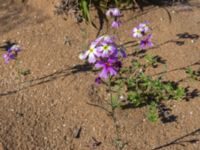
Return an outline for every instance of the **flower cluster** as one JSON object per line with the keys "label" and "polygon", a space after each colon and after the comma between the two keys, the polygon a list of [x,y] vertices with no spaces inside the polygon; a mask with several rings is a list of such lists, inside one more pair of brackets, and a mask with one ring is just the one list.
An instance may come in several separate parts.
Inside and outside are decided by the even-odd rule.
{"label": "flower cluster", "polygon": [[119,17],[123,16],[122,15],[119,9],[117,8],[111,8],[106,12],[106,16],[113,17],[114,18],[114,22],[113,20],[111,27],[112,25],[112,28],[119,28],[121,25],[122,24],[120,20],[119,21]]}
{"label": "flower cluster", "polygon": [[142,49],[146,49],[153,46],[153,43],[151,42],[152,36],[152,34],[147,34],[150,30],[149,26],[148,25],[149,23],[147,22],[143,22],[145,23],[140,23],[137,27],[133,28],[132,32],[132,36],[136,38],[140,39],[140,48]]}
{"label": "flower cluster", "polygon": [[118,47],[116,43],[115,42],[115,37],[112,37],[108,35],[105,35],[98,38],[90,44],[89,49],[80,54],[79,57],[82,60],[86,60],[86,58],[88,62],[93,65],[95,69],[100,69],[101,71],[95,81],[98,83],[102,80],[100,79],[106,79],[113,76],[117,75],[117,74],[121,67],[122,62],[118,59],[121,57],[126,57],[126,55],[125,51],[123,47]]}
{"label": "flower cluster", "polygon": [[9,63],[10,60],[15,59],[16,59],[16,58],[18,54],[21,50],[20,46],[15,44],[16,45],[11,46],[7,51],[4,55],[3,53],[3,57],[5,61],[5,63]]}

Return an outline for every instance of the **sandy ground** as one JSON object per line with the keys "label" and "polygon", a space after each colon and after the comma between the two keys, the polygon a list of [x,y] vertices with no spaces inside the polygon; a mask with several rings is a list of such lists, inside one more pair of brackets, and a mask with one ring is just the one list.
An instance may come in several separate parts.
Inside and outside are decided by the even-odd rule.
{"label": "sandy ground", "polygon": [[[77,24],[72,16],[68,16],[66,21],[60,16],[54,15],[53,11],[57,1],[53,0],[41,1],[42,0],[29,1],[24,4],[0,0],[0,45],[7,41],[16,42],[22,46],[23,50],[18,57],[18,61],[13,61],[5,65],[3,58],[0,61],[1,76],[0,77],[0,149],[9,150],[85,150],[93,149],[106,150],[117,150],[116,145],[126,143],[122,150],[151,150],[155,149],[170,150],[200,150],[200,116],[200,100],[197,93],[200,89],[199,82],[195,82],[190,80],[185,80],[180,84],[186,87],[189,86],[190,91],[196,90],[197,96],[192,97],[187,101],[170,101],[166,102],[167,106],[172,109],[172,113],[177,116],[177,120],[170,123],[164,123],[160,121],[153,123],[149,122],[146,118],[147,107],[133,109],[117,110],[116,115],[117,120],[114,124],[112,117],[108,116],[107,112],[98,107],[87,105],[91,102],[102,103],[102,99],[98,99],[97,95],[93,89],[95,74],[84,68],[83,62],[78,59],[78,55],[86,46],[88,42],[95,38],[98,31],[93,27],[84,23]],[[186,78],[186,74],[180,68],[188,66],[200,61],[200,41],[198,37],[200,33],[200,10],[196,7],[185,7],[175,6],[166,9],[157,7],[147,7],[144,12],[136,11],[137,12],[128,11],[124,12],[123,25],[118,32],[121,42],[133,40],[130,34],[132,28],[142,21],[148,20],[151,24],[153,31],[153,41],[156,46],[147,52],[161,57],[166,60],[168,71],[164,77],[168,80],[175,81]],[[19,68],[24,69],[28,69],[32,72],[26,76],[18,75]],[[157,69],[149,70],[149,74],[156,75],[163,71],[163,67],[158,67]],[[120,141],[117,142],[115,128],[116,122],[119,127],[120,133]],[[177,34],[182,34],[187,33],[196,37],[178,38]],[[103,87],[98,87],[102,94],[106,100],[107,95],[104,91]],[[113,32],[104,27],[101,32]],[[131,55],[132,49],[130,48],[126,51]],[[80,137],[76,138],[76,132],[80,132]],[[194,65],[193,68],[198,69],[199,65]],[[177,41],[185,44],[177,45]],[[96,24],[98,25],[98,20],[94,19]],[[66,42],[66,39],[70,39],[70,43]],[[171,20],[168,13],[169,11],[171,15]],[[5,53],[2,49],[1,54]]]}

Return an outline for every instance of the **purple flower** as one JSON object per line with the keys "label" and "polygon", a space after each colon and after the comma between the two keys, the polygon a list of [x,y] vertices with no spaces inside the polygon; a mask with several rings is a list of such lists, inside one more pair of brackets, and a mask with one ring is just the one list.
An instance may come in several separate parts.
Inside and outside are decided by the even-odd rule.
{"label": "purple flower", "polygon": [[100,54],[95,46],[96,46],[96,43],[95,42],[91,44],[89,49],[83,53],[80,54],[79,57],[82,61],[83,60],[87,58],[88,58],[88,62],[91,63],[95,63],[96,62],[96,58],[100,56]]}
{"label": "purple flower", "polygon": [[104,35],[103,43],[112,44],[114,44],[115,38],[115,37],[107,35]]}
{"label": "purple flower", "polygon": [[117,20],[115,21],[113,21],[111,26],[113,27],[111,28],[119,28],[121,25],[122,24],[121,21]]}
{"label": "purple flower", "polygon": [[102,41],[105,37],[103,36],[101,36],[99,37],[93,41],[92,40],[91,45],[95,46],[93,47],[99,46]]}
{"label": "purple flower", "polygon": [[113,45],[105,43],[102,43],[102,46],[99,46],[98,49],[101,54],[101,56],[105,58],[105,57],[109,57],[111,55],[116,52],[117,48]]}
{"label": "purple flower", "polygon": [[16,45],[11,46],[7,51],[4,55],[3,53],[3,57],[5,61],[5,63],[9,63],[9,61],[16,58],[18,54],[18,52],[22,51],[21,50],[20,46],[15,44]]}
{"label": "purple flower", "polygon": [[132,36],[136,38],[141,38],[143,35],[141,28],[136,27],[134,28],[133,28],[132,32]]}
{"label": "purple flower", "polygon": [[142,40],[140,42],[140,47],[141,49],[145,49],[153,46],[153,43],[151,42],[152,36],[151,34],[149,35]]}
{"label": "purple flower", "polygon": [[16,45],[11,46],[8,50],[8,52],[12,52],[10,51],[17,52],[17,54],[20,50],[21,52],[21,50],[20,46],[15,44]]}
{"label": "purple flower", "polygon": [[102,68],[102,70],[99,75],[99,77],[103,79],[107,79],[109,76],[113,76],[117,75],[117,73],[121,64],[119,62],[116,58],[110,58],[106,61],[100,61],[95,64],[95,68],[99,69]]}
{"label": "purple flower", "polygon": [[95,82],[96,84],[100,84],[102,81],[100,77],[97,77],[95,80]]}
{"label": "purple flower", "polygon": [[132,32],[132,36],[136,38],[141,38],[142,37],[150,30],[147,24],[149,23],[147,22],[143,22],[145,23],[140,23],[137,27],[133,28]]}
{"label": "purple flower", "polygon": [[120,17],[121,15],[121,13],[119,9],[117,8],[110,8],[106,13],[107,16],[116,17]]}
{"label": "purple flower", "polygon": [[6,52],[8,53],[3,54],[3,57],[5,61],[5,63],[10,63],[8,62],[12,59],[15,59],[15,55],[11,52]]}
{"label": "purple flower", "polygon": [[147,21],[143,23],[140,23],[138,27],[139,27],[143,34],[145,34],[150,30],[147,24],[149,24]]}

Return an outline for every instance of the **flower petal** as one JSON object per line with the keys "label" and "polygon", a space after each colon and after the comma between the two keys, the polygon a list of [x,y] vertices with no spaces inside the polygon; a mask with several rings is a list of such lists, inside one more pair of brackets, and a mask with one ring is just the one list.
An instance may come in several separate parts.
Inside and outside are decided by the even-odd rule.
{"label": "flower petal", "polygon": [[88,51],[84,52],[79,54],[79,59],[84,60],[86,59],[89,53]]}
{"label": "flower petal", "polygon": [[90,53],[88,58],[88,62],[91,63],[95,63],[96,61],[95,55],[92,53]]}
{"label": "flower petal", "polygon": [[101,78],[107,79],[108,77],[108,71],[106,67],[104,68],[103,69],[99,75],[100,79]]}

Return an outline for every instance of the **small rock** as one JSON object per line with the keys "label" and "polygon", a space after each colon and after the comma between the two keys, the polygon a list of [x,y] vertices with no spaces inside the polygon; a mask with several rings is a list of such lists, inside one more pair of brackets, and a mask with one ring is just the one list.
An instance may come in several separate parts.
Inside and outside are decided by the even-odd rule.
{"label": "small rock", "polygon": [[118,98],[120,98],[120,100],[124,100],[126,98],[122,95]]}
{"label": "small rock", "polygon": [[102,144],[102,142],[97,140],[96,138],[92,137],[92,141],[87,145],[91,148],[94,149],[96,148]]}
{"label": "small rock", "polygon": [[73,131],[73,138],[79,138],[80,136],[80,132],[81,134],[82,127],[75,127]]}
{"label": "small rock", "polygon": [[14,112],[14,109],[10,109],[11,112]]}

